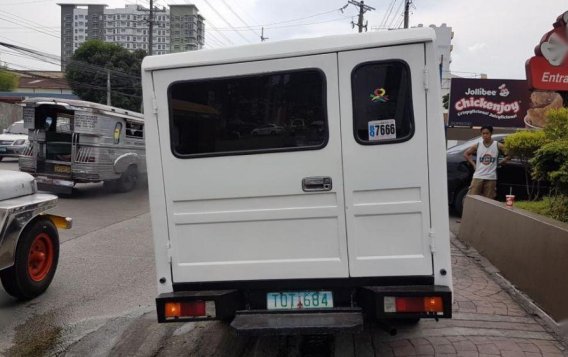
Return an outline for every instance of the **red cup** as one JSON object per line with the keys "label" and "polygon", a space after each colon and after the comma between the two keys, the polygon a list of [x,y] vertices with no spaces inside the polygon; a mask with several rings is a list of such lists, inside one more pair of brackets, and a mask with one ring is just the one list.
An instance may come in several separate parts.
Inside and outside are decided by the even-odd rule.
{"label": "red cup", "polygon": [[515,195],[506,195],[506,206],[511,207],[514,205],[515,197]]}

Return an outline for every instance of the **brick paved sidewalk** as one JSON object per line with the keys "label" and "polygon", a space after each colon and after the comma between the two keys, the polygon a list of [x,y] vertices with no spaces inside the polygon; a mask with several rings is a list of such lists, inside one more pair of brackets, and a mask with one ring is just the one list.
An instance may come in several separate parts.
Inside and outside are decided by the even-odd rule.
{"label": "brick paved sidewalk", "polygon": [[335,343],[335,356],[342,356],[354,347],[356,356],[508,356],[512,357],[525,356],[568,356],[567,349],[539,316],[526,310],[511,297],[505,283],[498,284],[497,271],[488,264],[472,249],[467,249],[458,239],[452,238],[452,252],[455,302],[453,306],[454,314],[452,320],[424,320],[414,326],[399,327],[397,336],[390,336],[379,328],[375,328],[358,336],[337,336]]}

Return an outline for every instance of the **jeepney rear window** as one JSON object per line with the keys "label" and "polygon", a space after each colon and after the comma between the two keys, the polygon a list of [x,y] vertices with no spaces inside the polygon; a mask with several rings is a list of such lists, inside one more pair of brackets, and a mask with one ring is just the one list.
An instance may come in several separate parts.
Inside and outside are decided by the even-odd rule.
{"label": "jeepney rear window", "polygon": [[325,76],[320,70],[309,69],[293,71],[268,73],[225,78],[175,82],[169,88],[170,133],[172,153],[176,156],[182,158],[206,156],[237,155],[254,153],[320,149],[326,145],[328,138],[325,87]]}
{"label": "jeepney rear window", "polygon": [[351,78],[352,84],[353,122],[355,140],[362,145],[387,144],[405,141],[410,139],[414,132],[414,123],[411,92],[410,70],[407,64],[401,61],[383,61],[377,62],[364,63],[356,67],[352,72]]}

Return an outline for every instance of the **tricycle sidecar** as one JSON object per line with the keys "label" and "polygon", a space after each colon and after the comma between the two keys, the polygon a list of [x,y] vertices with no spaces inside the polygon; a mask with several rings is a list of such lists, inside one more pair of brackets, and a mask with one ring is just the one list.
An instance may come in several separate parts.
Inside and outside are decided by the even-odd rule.
{"label": "tricycle sidecar", "polygon": [[29,300],[43,293],[49,286],[54,276],[57,267],[59,255],[59,237],[57,228],[69,229],[73,222],[70,218],[47,214],[48,210],[56,206],[58,197],[50,194],[37,193],[37,186],[33,177],[26,173],[4,170],[0,170],[0,279],[7,293],[21,300]]}

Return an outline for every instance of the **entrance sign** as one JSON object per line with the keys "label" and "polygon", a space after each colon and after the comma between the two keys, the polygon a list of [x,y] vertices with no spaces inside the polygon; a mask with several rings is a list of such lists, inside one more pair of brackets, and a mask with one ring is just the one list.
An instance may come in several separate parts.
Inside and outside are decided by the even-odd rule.
{"label": "entrance sign", "polygon": [[558,91],[568,91],[568,11],[556,19],[552,29],[543,36],[540,42],[535,48],[535,56],[529,59],[526,63],[526,71],[530,89]]}

